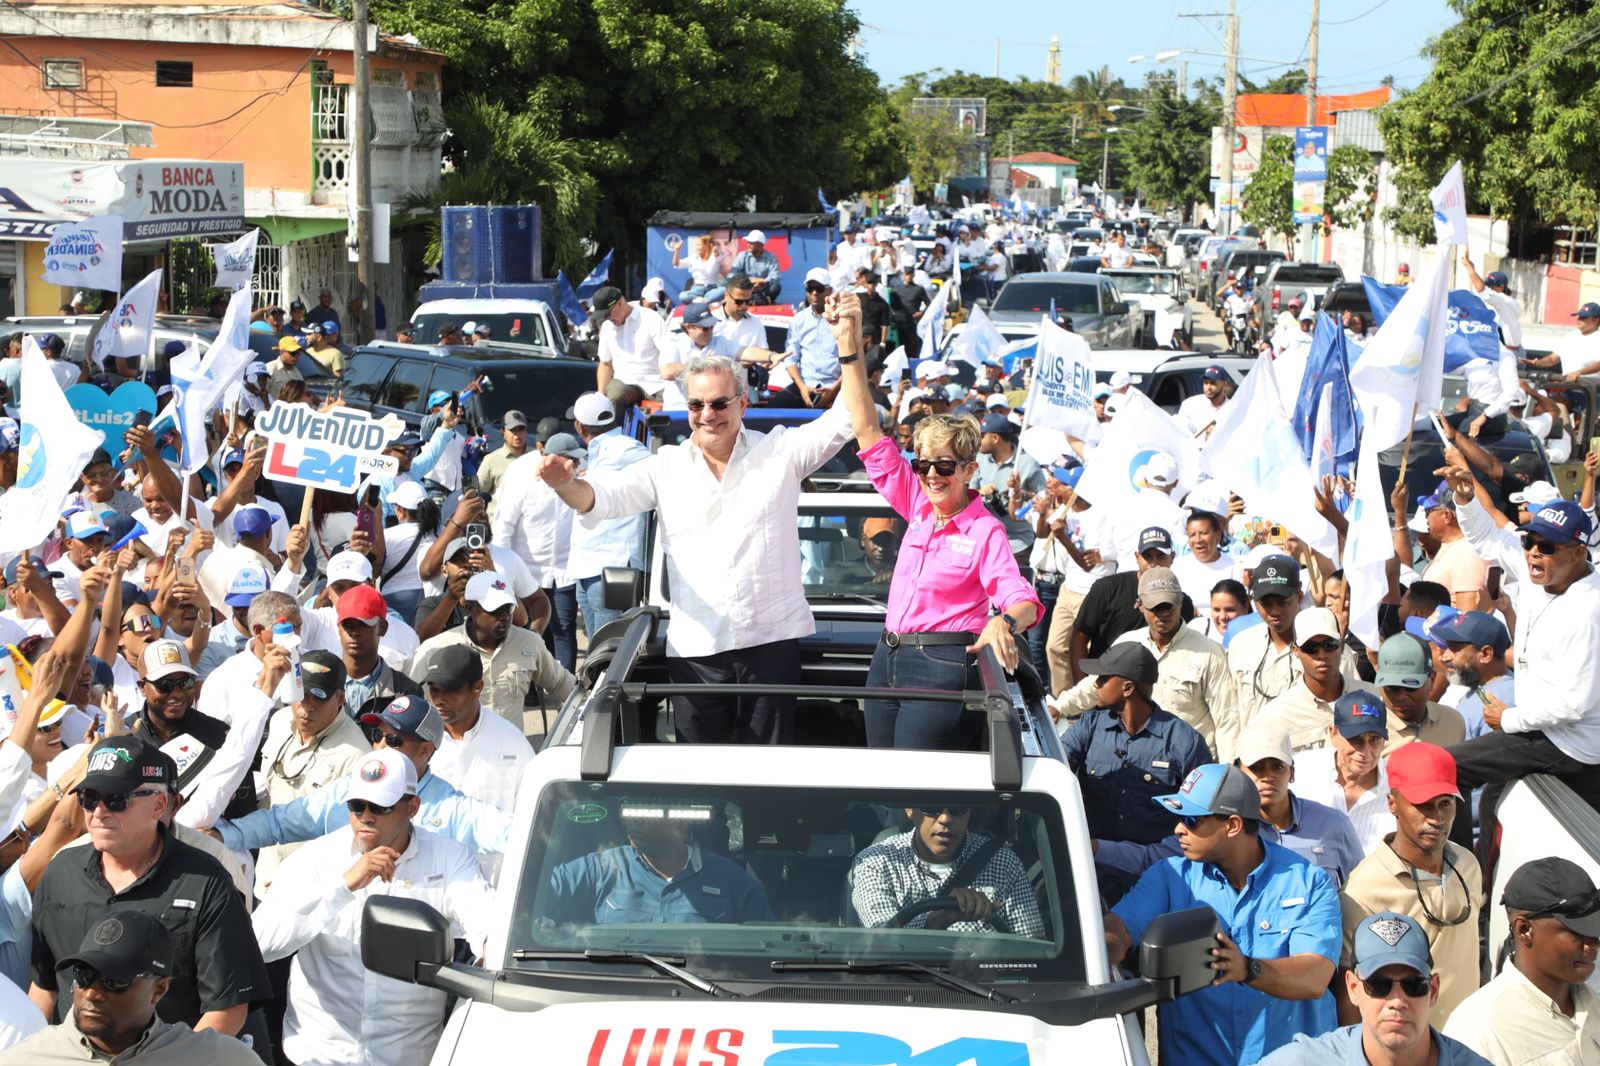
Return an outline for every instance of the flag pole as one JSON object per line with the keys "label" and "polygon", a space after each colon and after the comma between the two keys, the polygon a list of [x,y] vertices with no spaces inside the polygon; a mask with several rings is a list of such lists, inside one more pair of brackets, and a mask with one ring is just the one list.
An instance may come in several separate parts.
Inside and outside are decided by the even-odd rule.
{"label": "flag pole", "polygon": [[1397,481],[1404,482],[1413,438],[1417,408],[1414,404],[1411,425],[1408,429],[1400,464]]}

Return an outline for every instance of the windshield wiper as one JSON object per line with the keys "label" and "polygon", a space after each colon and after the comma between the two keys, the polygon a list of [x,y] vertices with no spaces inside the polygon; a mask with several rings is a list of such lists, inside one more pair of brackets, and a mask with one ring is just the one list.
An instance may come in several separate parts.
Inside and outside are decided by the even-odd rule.
{"label": "windshield wiper", "polygon": [[1013,1003],[1018,1001],[984,985],[968,981],[950,974],[946,969],[909,961],[877,961],[846,960],[837,962],[803,962],[773,961],[770,968],[775,972],[825,973],[826,972],[912,974],[924,976],[940,984],[992,1002]]}
{"label": "windshield wiper", "polygon": [[819,591],[812,590],[806,593],[808,599],[857,603],[875,607],[882,608],[886,607],[886,601],[866,594]]}
{"label": "windshield wiper", "polygon": [[641,952],[607,949],[587,949],[579,951],[516,950],[512,956],[515,961],[586,961],[605,964],[616,963],[642,963],[696,990],[713,997],[742,998],[736,993],[732,993],[718,984],[700,977],[681,967],[685,960],[682,956],[664,956]]}

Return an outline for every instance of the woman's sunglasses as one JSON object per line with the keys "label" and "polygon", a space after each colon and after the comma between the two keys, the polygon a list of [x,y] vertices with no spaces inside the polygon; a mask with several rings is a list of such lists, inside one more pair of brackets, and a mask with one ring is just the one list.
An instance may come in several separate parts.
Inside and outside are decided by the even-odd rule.
{"label": "woman's sunglasses", "polygon": [[953,476],[962,464],[961,460],[949,459],[933,460],[917,459],[910,462],[915,473],[920,477],[927,477],[930,471],[935,471],[940,477],[948,477]]}
{"label": "woman's sunglasses", "polygon": [[1429,994],[1431,987],[1431,978],[1416,975],[1399,978],[1389,977],[1374,977],[1363,979],[1362,984],[1367,994],[1375,999],[1384,999],[1389,996],[1394,985],[1398,983],[1405,995],[1411,998],[1421,998]]}

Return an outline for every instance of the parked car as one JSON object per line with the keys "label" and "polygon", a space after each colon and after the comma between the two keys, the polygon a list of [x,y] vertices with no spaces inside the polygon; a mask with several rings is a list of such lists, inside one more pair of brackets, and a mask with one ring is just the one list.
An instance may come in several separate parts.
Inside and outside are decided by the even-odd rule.
{"label": "parked car", "polygon": [[557,311],[544,301],[528,299],[447,299],[427,301],[418,307],[411,320],[417,331],[415,339],[424,344],[438,343],[440,325],[452,324],[459,329],[470,323],[491,328],[490,339],[498,342],[546,349],[555,354],[567,354],[567,337]]}
{"label": "parked car", "polygon": [[1001,334],[1011,341],[1037,334],[1041,314],[1047,313],[1053,300],[1057,313],[1070,316],[1075,331],[1085,337],[1093,348],[1137,348],[1141,342],[1142,315],[1123,300],[1111,279],[1097,274],[1049,272],[1021,275],[1008,280],[991,303],[988,314]]}
{"label": "parked car", "polygon": [[1256,286],[1256,299],[1261,308],[1263,339],[1270,340],[1278,313],[1295,297],[1309,298],[1313,309],[1320,309],[1329,289],[1344,279],[1342,268],[1335,264],[1305,263],[1280,260],[1270,265]]}
{"label": "parked car", "polygon": [[1221,366],[1231,379],[1236,390],[1257,364],[1257,359],[1227,355],[1201,354],[1154,351],[1101,350],[1093,353],[1092,364],[1097,381],[1108,381],[1117,370],[1130,373],[1132,386],[1142,392],[1166,412],[1174,414],[1186,399],[1203,393],[1203,374],[1211,366]]}
{"label": "parked car", "polygon": [[1190,255],[1185,264],[1185,269],[1188,275],[1186,279],[1192,291],[1197,295],[1204,294],[1206,278],[1217,258],[1224,252],[1233,248],[1246,246],[1248,242],[1235,238],[1210,235],[1202,238],[1197,248]]}
{"label": "parked car", "polygon": [[1358,280],[1340,280],[1327,288],[1320,309],[1340,318],[1346,313],[1359,313],[1366,317],[1369,324],[1374,325],[1370,303],[1363,284]]}
{"label": "parked car", "polygon": [[1230,249],[1217,258],[1208,274],[1208,284],[1202,290],[1213,309],[1220,311],[1222,294],[1228,282],[1236,279],[1247,279],[1252,276],[1257,287],[1270,264],[1287,258],[1284,252],[1244,246]]}
{"label": "parked car", "polygon": [[1121,295],[1131,303],[1138,305],[1143,314],[1142,339],[1146,345],[1154,347],[1160,343],[1156,327],[1157,311],[1182,317],[1178,332],[1185,342],[1193,346],[1192,310],[1188,305],[1188,292],[1182,285],[1178,270],[1146,266],[1137,266],[1118,270],[1101,267],[1100,274],[1112,279]]}

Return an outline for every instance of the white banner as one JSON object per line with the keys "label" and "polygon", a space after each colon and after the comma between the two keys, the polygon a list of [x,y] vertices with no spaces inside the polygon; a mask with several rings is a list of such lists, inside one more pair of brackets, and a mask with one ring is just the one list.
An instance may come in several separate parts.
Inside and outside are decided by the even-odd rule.
{"label": "white banner", "polygon": [[916,331],[922,342],[921,357],[932,359],[939,358],[939,349],[944,336],[944,327],[950,295],[957,281],[950,279],[938,289],[916,326]]}
{"label": "white banner", "polygon": [[1042,316],[1035,361],[1033,380],[1025,403],[1027,420],[1030,426],[1040,426],[1061,431],[1091,443],[1101,439],[1102,427],[1093,408],[1094,375],[1090,345],[1080,336],[1066,330]]}
{"label": "white banner", "polygon": [[1434,211],[1434,220],[1437,242],[1441,245],[1467,245],[1468,239],[1462,164],[1458,160],[1450,169],[1440,183],[1430,193]]}
{"label": "white banner", "polygon": [[257,227],[235,241],[225,244],[213,244],[208,246],[212,253],[216,267],[215,286],[232,292],[252,282],[260,231]]}
{"label": "white banner", "polygon": [[396,425],[389,420],[379,421],[364,411],[340,406],[322,413],[300,403],[275,403],[255,422],[255,430],[267,440],[267,453],[263,471],[272,480],[352,494],[361,482],[372,477],[392,477],[399,472],[396,458],[382,454],[386,443],[396,435]]}
{"label": "white banner", "polygon": [[101,445],[101,434],[83,425],[76,417],[46,359],[31,335],[24,335],[21,372],[21,420],[16,484],[0,497],[0,553],[30,552],[48,538],[61,520],[63,504],[72,491],[92,453]]}
{"label": "white banner", "polygon": [[162,270],[157,268],[120,298],[96,336],[93,348],[92,364],[98,369],[109,356],[143,360],[149,353],[151,328],[159,299]]}
{"label": "white banner", "polygon": [[91,290],[121,291],[123,220],[119,215],[106,215],[101,217],[58,227],[44,250],[45,273],[41,278],[47,283]]}
{"label": "white banner", "polygon": [[0,239],[47,241],[58,225],[110,214],[122,215],[126,223],[125,240],[224,234],[244,230],[243,164],[187,160],[142,160],[111,163],[87,163],[11,157],[0,174]]}

